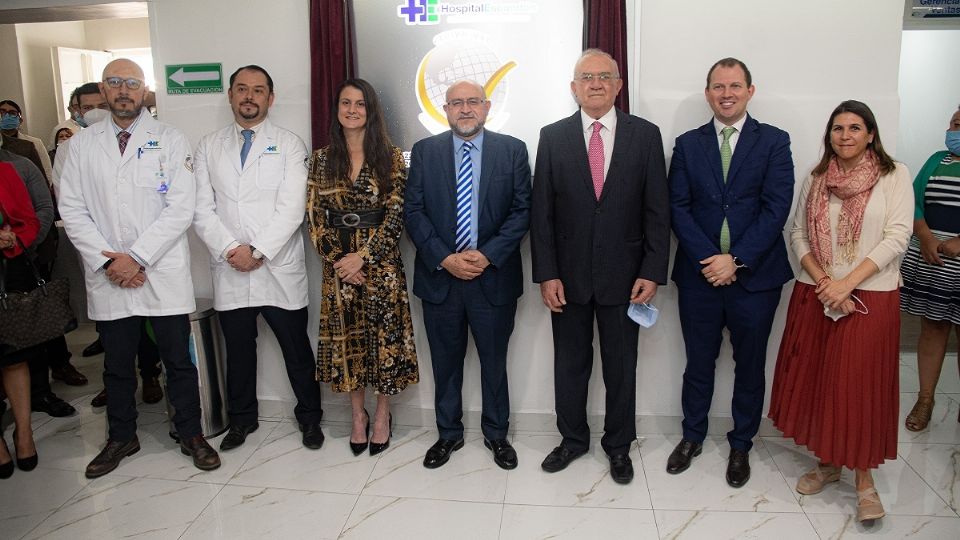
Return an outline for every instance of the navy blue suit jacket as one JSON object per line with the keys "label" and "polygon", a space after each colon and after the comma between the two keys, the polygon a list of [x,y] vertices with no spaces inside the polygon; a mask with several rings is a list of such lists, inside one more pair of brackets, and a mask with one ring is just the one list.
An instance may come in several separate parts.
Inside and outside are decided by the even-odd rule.
{"label": "navy blue suit jacket", "polygon": [[699,128],[685,133],[676,139],[669,175],[672,227],[678,241],[672,278],[679,287],[713,288],[702,275],[700,260],[720,253],[719,241],[722,222],[727,217],[731,241],[730,252],[748,266],[737,271],[737,281],[746,291],[763,291],[779,287],[794,277],[787,255],[783,234],[783,229],[791,208],[795,179],[789,136],[786,132],[770,125],[760,123],[748,115],[731,160],[727,181],[723,180],[718,138],[712,120]]}
{"label": "navy blue suit jacket", "polygon": [[[522,293],[523,285],[520,244],[529,227],[531,171],[525,143],[513,137],[485,130],[481,152],[481,174],[479,184],[478,249],[491,263],[479,277],[482,291],[492,305],[502,305],[515,301]],[[439,264],[455,250],[456,194],[456,176],[452,133],[448,131],[417,142],[413,147],[404,205],[407,232],[417,249],[413,292],[424,301],[434,303],[444,302],[454,277]]]}

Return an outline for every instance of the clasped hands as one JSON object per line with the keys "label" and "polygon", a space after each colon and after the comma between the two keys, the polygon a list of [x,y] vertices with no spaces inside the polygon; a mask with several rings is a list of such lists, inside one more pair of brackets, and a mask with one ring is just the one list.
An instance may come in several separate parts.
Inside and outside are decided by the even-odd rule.
{"label": "clasped hands", "polygon": [[457,253],[451,253],[441,262],[441,266],[457,278],[464,280],[472,280],[480,275],[490,263],[484,254],[478,250],[472,249]]}
{"label": "clasped hands", "polygon": [[[540,283],[541,294],[544,305],[549,308],[551,312],[561,313],[563,308],[566,304],[563,282],[559,279],[551,279]],[[658,286],[656,282],[641,278],[637,278],[634,283],[630,295],[629,302],[633,304],[641,304],[649,302],[655,296]]]}
{"label": "clasped hands", "polygon": [[737,268],[732,255],[728,254],[718,254],[699,261],[703,266],[701,273],[709,283],[715,287],[730,285],[737,280],[736,274]]}
{"label": "clasped hands", "polygon": [[113,283],[123,288],[138,288],[144,285],[146,281],[145,269],[135,260],[128,254],[119,252],[101,251],[102,255],[114,260],[105,270],[106,277]]}
{"label": "clasped hands", "polygon": [[16,243],[16,235],[11,229],[9,225],[4,225],[2,229],[0,229],[0,249],[8,249],[13,247]]}
{"label": "clasped hands", "polygon": [[943,266],[944,263],[940,256],[955,257],[960,256],[960,237],[955,237],[942,241],[939,240],[931,234],[928,233],[925,237],[921,235],[920,242],[920,249],[922,258],[928,263]]}
{"label": "clasped hands", "polygon": [[854,287],[850,286],[846,280],[842,279],[834,281],[828,275],[818,281],[815,291],[820,302],[829,309],[842,312],[845,316],[856,310],[856,305],[851,297]]}
{"label": "clasped hands", "polygon": [[241,244],[227,252],[226,260],[232,268],[240,272],[249,272],[257,269],[263,265],[264,259],[257,259],[253,257],[253,251],[249,244]]}
{"label": "clasped hands", "polygon": [[365,274],[362,270],[364,263],[363,258],[356,253],[351,252],[346,255],[333,264],[333,268],[340,280],[349,284],[356,285],[362,285],[366,282]]}

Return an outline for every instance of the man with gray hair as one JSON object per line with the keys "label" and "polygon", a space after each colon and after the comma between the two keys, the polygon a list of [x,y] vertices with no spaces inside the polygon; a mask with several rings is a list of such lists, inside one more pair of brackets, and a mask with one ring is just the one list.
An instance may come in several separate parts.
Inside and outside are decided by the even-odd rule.
{"label": "man with gray hair", "polygon": [[169,399],[175,410],[174,421],[182,453],[192,456],[195,467],[208,471],[220,466],[219,456],[202,437],[198,376],[189,351],[190,324],[188,317],[195,308],[186,231],[194,217],[196,193],[189,142],[181,132],[152,118],[142,105],[146,92],[143,71],[131,60],[117,58],[105,67],[100,89],[111,111],[111,117],[80,132],[71,142],[61,181],[60,212],[68,235],[81,256],[85,278],[89,317],[97,322],[105,352],[104,382],[107,392],[108,442],[86,468],[87,478],[101,477],[117,468],[123,458],[138,452],[135,393],[137,384],[134,361],[145,319],[150,321],[166,371]]}
{"label": "man with gray hair", "polygon": [[606,389],[606,416],[601,444],[610,461],[612,480],[623,484],[631,482],[634,474],[629,452],[636,437],[635,415],[638,326],[628,318],[629,305],[644,305],[655,296],[658,284],[666,284],[670,241],[669,205],[662,142],[659,129],[650,122],[615,109],[614,102],[622,86],[618,66],[610,55],[597,49],[586,49],[577,62],[570,87],[580,108],[575,114],[541,129],[535,169],[531,231],[534,282],[539,283],[543,302],[551,311],[554,347],[555,408],[562,441],[544,460],[541,467],[548,472],[558,472],[589,450],[590,434],[586,413],[588,385],[594,360],[593,343],[594,318],[598,326],[603,378]]}
{"label": "man with gray hair", "polygon": [[509,402],[506,363],[508,342],[513,329],[517,303],[523,289],[519,245],[529,226],[530,184],[529,158],[523,141],[484,129],[484,123],[492,105],[480,84],[467,80],[455,82],[447,90],[444,108],[451,130],[419,141],[413,147],[405,201],[406,229],[417,249],[413,292],[421,298],[436,387],[435,402],[439,439],[427,452],[423,464],[427,469],[443,466],[454,451],[464,446],[461,392],[468,326],[472,330],[481,366],[482,408],[481,424],[485,446],[492,451],[495,463],[505,470],[517,467],[517,454],[507,439],[509,420]]}

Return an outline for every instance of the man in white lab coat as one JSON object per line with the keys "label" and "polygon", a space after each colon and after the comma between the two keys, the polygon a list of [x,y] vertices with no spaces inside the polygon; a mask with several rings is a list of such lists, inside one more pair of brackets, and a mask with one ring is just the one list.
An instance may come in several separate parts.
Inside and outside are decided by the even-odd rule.
{"label": "man in white lab coat", "polygon": [[108,442],[86,468],[87,478],[101,477],[115,469],[123,458],[140,450],[136,429],[136,386],[135,361],[142,323],[148,318],[154,330],[166,372],[169,398],[175,410],[173,418],[183,453],[192,456],[194,465],[203,471],[220,467],[220,459],[201,434],[198,374],[191,360],[188,343],[190,332],[189,315],[195,308],[186,231],[193,219],[196,193],[189,142],[180,131],[154,120],[142,106],[146,88],[142,70],[131,60],[117,59],[105,66],[100,89],[111,111],[111,118],[82,131],[72,139],[61,180],[60,211],[68,236],[81,255],[85,278],[89,317],[97,322],[105,352],[104,382],[107,392]]}
{"label": "man in white lab coat", "polygon": [[228,409],[231,428],[220,444],[222,452],[241,446],[248,435],[258,429],[257,376],[257,318],[261,315],[273,331],[282,352],[290,384],[298,401],[294,411],[301,428],[304,447],[318,450],[325,439],[319,425],[322,417],[320,389],[315,377],[315,361],[307,330],[307,282],[301,226],[304,216],[306,189],[306,146],[295,134],[272,124],[266,115],[274,100],[273,80],[261,66],[243,66],[231,75],[228,96],[235,122],[202,138],[196,152],[197,207],[193,226],[210,251],[215,303],[226,344]]}

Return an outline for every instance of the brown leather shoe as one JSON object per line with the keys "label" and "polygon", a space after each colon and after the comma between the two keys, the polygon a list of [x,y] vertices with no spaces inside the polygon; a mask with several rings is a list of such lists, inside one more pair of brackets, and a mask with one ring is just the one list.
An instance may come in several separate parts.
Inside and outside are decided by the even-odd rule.
{"label": "brown leather shoe", "polygon": [[180,444],[181,448],[181,452],[185,455],[192,456],[195,467],[201,470],[207,471],[216,469],[220,467],[221,463],[218,453],[212,448],[202,435],[197,435],[187,440],[181,440]]}
{"label": "brown leather shoe", "polygon": [[142,380],[142,398],[144,403],[151,404],[159,402],[163,397],[163,391],[161,386],[157,377],[151,377]]}
{"label": "brown leather shoe", "polygon": [[103,476],[117,468],[123,458],[134,454],[140,450],[139,439],[135,436],[132,440],[125,442],[120,442],[108,440],[106,445],[103,449],[86,467],[85,476],[92,479]]}
{"label": "brown leather shoe", "polygon": [[91,406],[99,408],[105,406],[107,402],[107,394],[106,389],[102,389],[91,401]]}
{"label": "brown leather shoe", "polygon": [[50,369],[53,380],[59,380],[70,386],[83,386],[88,384],[88,379],[71,364],[68,362],[62,366]]}

